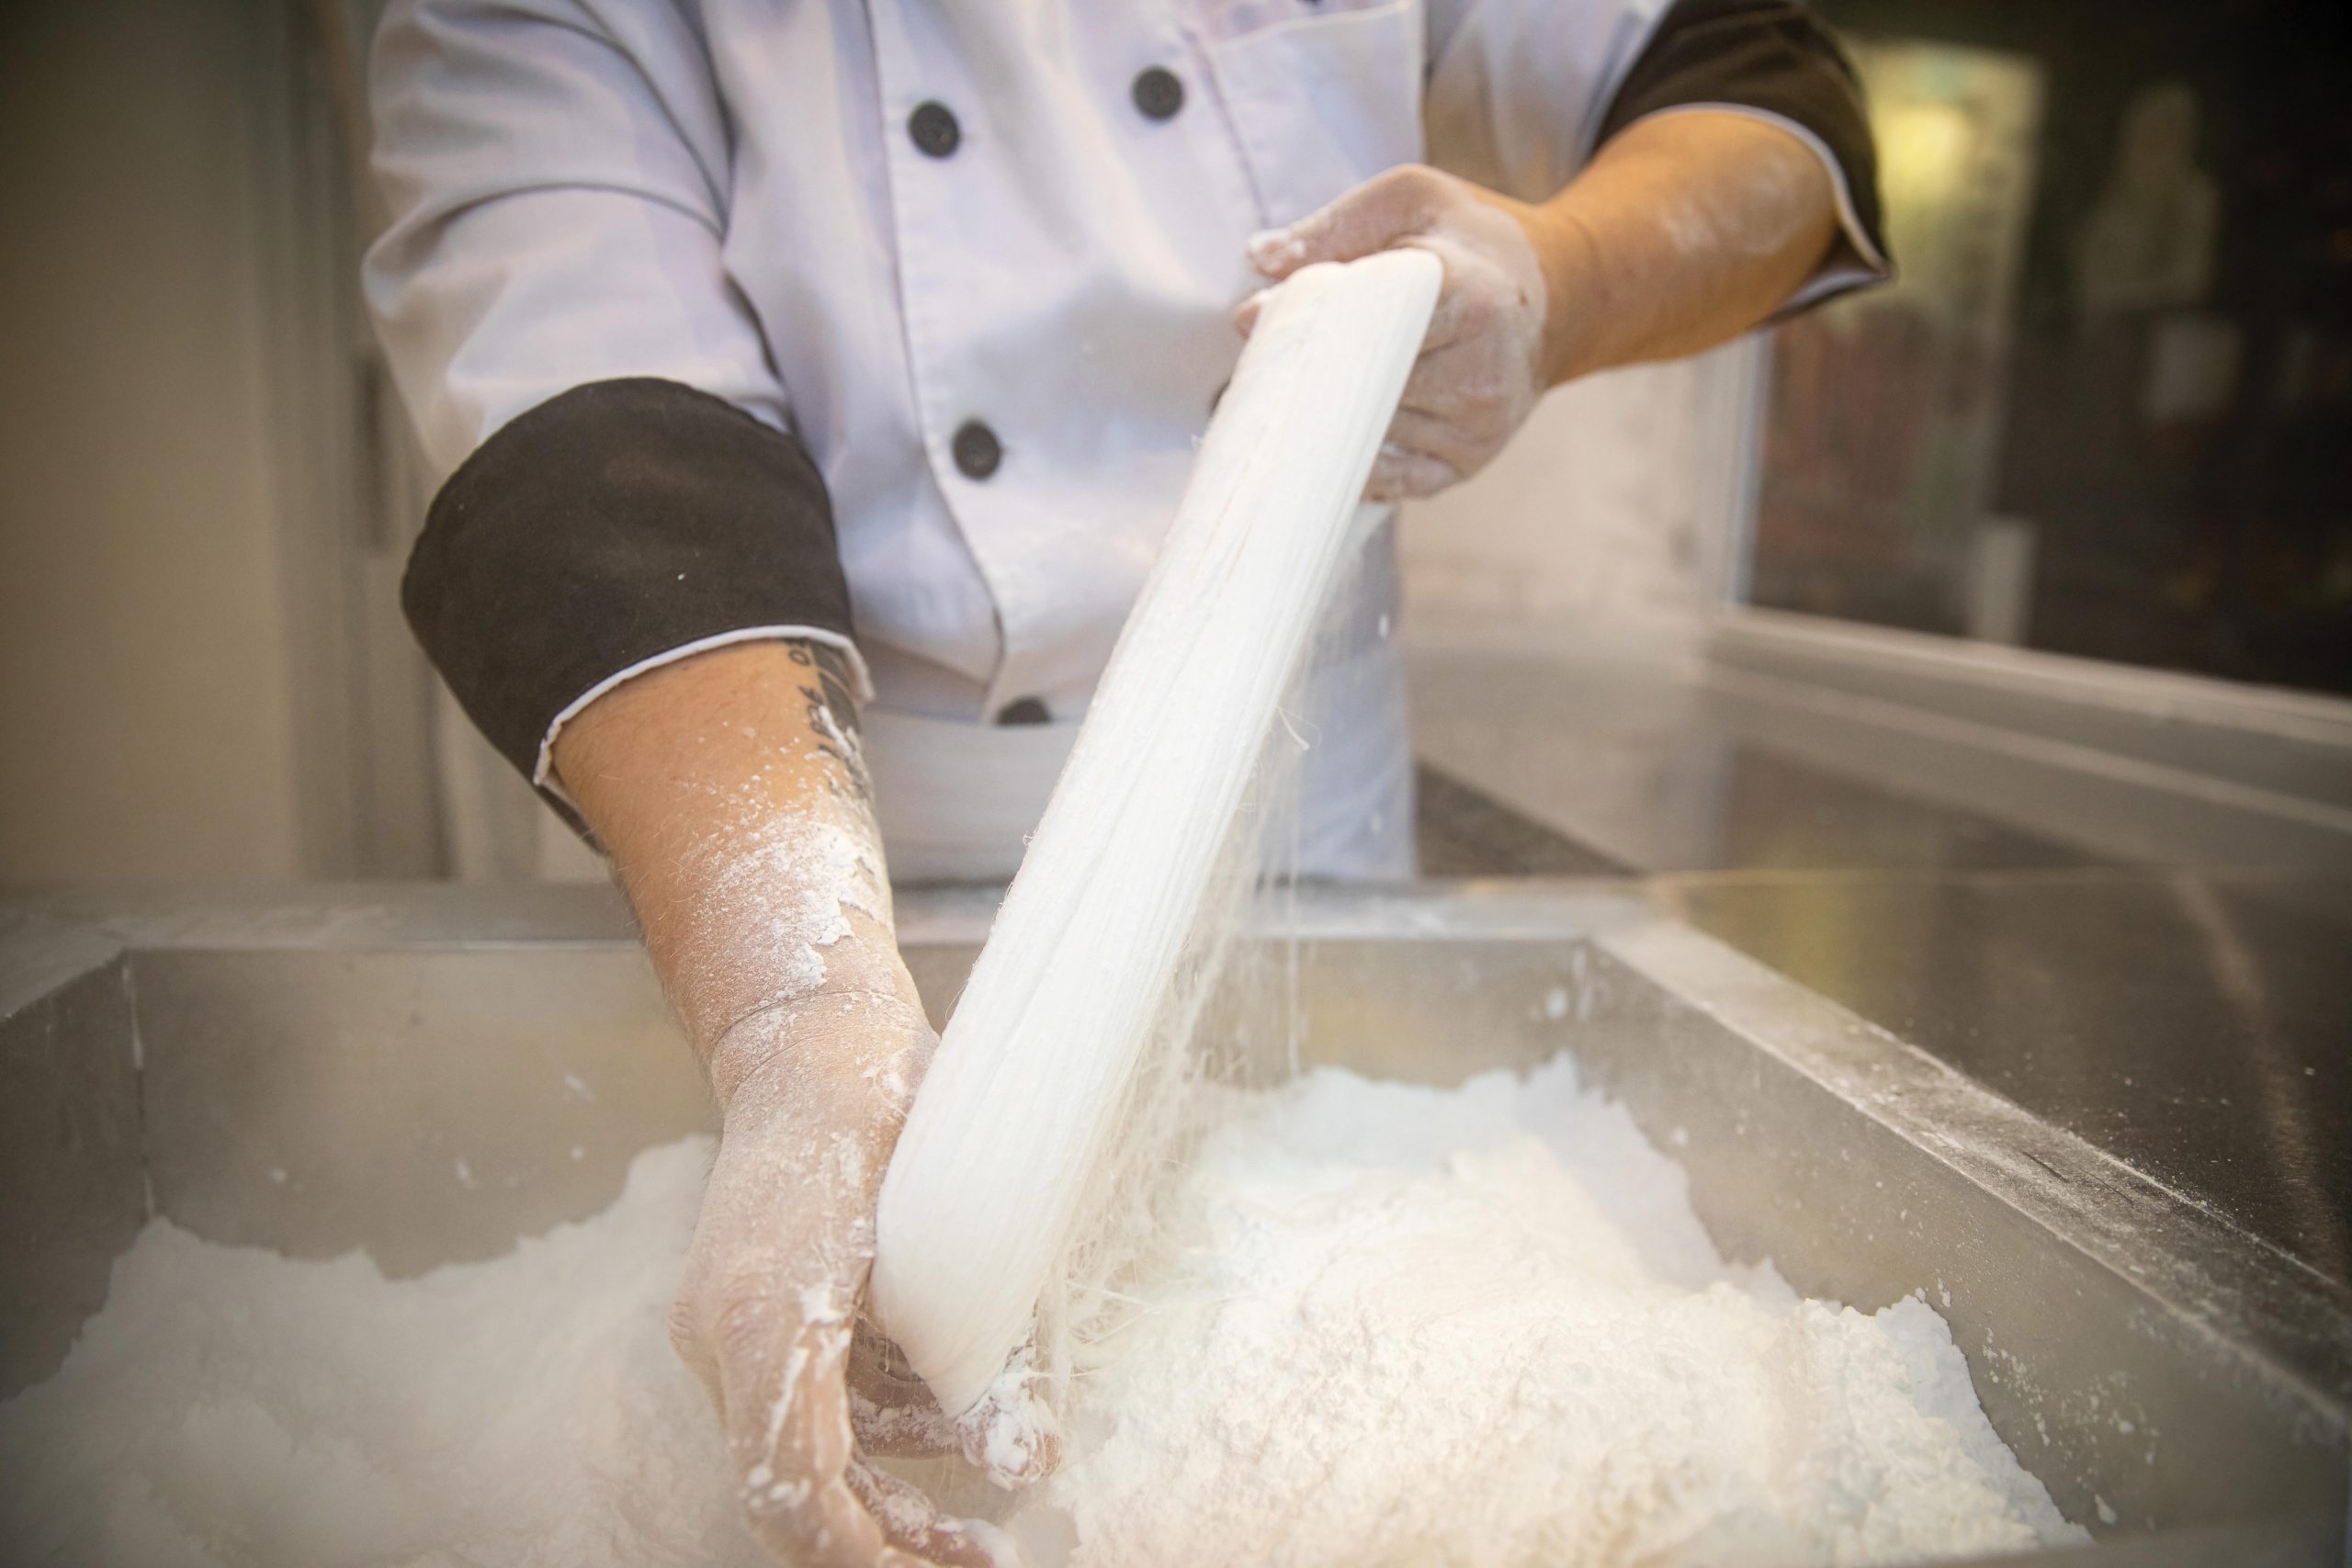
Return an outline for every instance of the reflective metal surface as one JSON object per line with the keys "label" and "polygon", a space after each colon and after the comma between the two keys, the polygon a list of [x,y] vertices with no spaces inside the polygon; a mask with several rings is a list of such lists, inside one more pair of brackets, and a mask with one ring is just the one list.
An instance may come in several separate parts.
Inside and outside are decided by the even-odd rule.
{"label": "reflective metal surface", "polygon": [[2352,806],[2352,703],[2335,696],[2222,682],[2195,676],[1770,611],[1747,610],[1720,617],[1704,633],[1710,665],[1775,676],[1814,688],[1882,699],[1903,707],[2150,764],[2165,773],[2199,775],[2241,784],[2259,792],[2339,808]]}
{"label": "reflective metal surface", "polygon": [[2352,702],[2256,692],[2140,671],[2097,675],[2098,667],[2018,653],[1912,655],[1905,665],[1866,633],[1791,635],[1741,617],[1702,642],[1555,626],[1453,627],[1408,645],[1413,733],[1426,761],[1641,872],[1770,868],[1972,869],[2094,863],[2254,866],[2352,875]]}
{"label": "reflective metal surface", "polygon": [[1417,768],[1415,782],[1416,829],[1421,876],[1440,880],[1498,875],[1552,877],[1623,877],[1630,868],[1508,806],[1490,794],[1426,762]]}
{"label": "reflective metal surface", "polygon": [[1420,651],[1409,665],[1415,743],[1428,762],[1635,873],[1761,867],[1909,870],[2085,864],[2109,857],[1982,812],[1930,799],[1772,742],[1771,727],[1727,705],[1689,664],[1609,647],[1574,657],[1555,650]]}
{"label": "reflective metal surface", "polygon": [[[1695,1205],[1729,1254],[1774,1257],[1794,1285],[1868,1307],[1922,1290],[1947,1314],[1995,1423],[2069,1512],[2111,1538],[2114,1563],[2186,1561],[2179,1544],[2240,1561],[2326,1562],[2341,1551],[2352,1361],[2352,1298],[2233,1224],[1853,1015],[1627,893],[1526,886],[1309,894],[1265,911],[1286,934],[1260,940],[1222,1005],[1263,1066],[1297,1055],[1437,1082],[1567,1049],[1689,1169]],[[611,894],[599,888],[499,897],[309,889],[279,908],[153,899],[74,939],[122,951],[92,969],[9,961],[25,939],[0,935],[0,972],[50,976],[7,1013],[12,1022],[102,974],[129,1002],[64,1051],[28,1033],[0,1033],[9,1081],[30,1104],[115,1103],[134,1039],[143,1059],[136,1139],[92,1145],[99,1175],[121,1191],[150,1166],[157,1207],[201,1234],[311,1255],[361,1244],[395,1272],[479,1256],[608,1202],[633,1152],[707,1121],[702,1091]],[[944,1012],[985,929],[990,897],[910,897],[901,921],[926,998]],[[72,1327],[67,1292],[10,1298],[7,1365],[32,1370]],[[8,1239],[56,1234],[37,1160],[9,1161]],[[37,1247],[8,1265],[22,1279],[74,1269]],[[48,1151],[66,1123],[27,1130]]]}
{"label": "reflective metal surface", "polygon": [[[1667,908],[2268,1240],[2336,1283],[2352,1282],[2352,704],[1762,615],[1727,623],[1700,647],[1548,634],[1487,635],[1419,647],[1411,663],[1417,739],[1431,761],[1532,824],[1649,874],[1644,889]],[[1469,869],[1497,876],[1533,870],[1498,857]]]}
{"label": "reflective metal surface", "polygon": [[1762,876],[1666,879],[1653,890],[1663,906],[2178,1191],[2193,1195],[2335,1281],[2352,1285],[2352,889],[2337,880],[2260,873],[2114,871],[1928,878]]}
{"label": "reflective metal surface", "polygon": [[0,1300],[8,1319],[0,1337],[0,1392],[11,1391],[55,1368],[81,1321],[104,1302],[111,1261],[146,1219],[136,1045],[126,965],[116,943],[97,933],[0,909]]}

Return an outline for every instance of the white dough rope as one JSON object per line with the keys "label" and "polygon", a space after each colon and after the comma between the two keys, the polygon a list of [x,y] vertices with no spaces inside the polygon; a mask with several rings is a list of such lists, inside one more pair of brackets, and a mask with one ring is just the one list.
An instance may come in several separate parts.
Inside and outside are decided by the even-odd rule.
{"label": "white dough rope", "polygon": [[1343,559],[1363,487],[1425,333],[1442,271],[1429,253],[1401,249],[1343,265],[1313,265],[1272,290],[1203,442],[1181,507],[1101,682],[1073,750],[916,1100],[881,1190],[870,1308],[951,1416],[971,1409],[1027,1337],[1039,1298],[1066,1249],[1277,708]]}

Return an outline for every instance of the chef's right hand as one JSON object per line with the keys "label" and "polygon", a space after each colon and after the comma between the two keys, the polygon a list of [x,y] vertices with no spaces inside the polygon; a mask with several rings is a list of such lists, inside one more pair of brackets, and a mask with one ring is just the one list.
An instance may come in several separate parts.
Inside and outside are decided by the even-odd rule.
{"label": "chef's right hand", "polygon": [[[1013,1482],[1051,1463],[1050,1444],[1019,1438],[1042,1427],[989,1407],[950,1424],[915,1378],[890,1376],[862,1350],[857,1325],[874,1250],[876,1199],[905,1114],[936,1042],[895,941],[886,869],[859,754],[846,669],[822,646],[755,642],[704,653],[633,677],[587,705],[555,742],[556,773],[614,859],[673,1004],[703,1059],[721,1115],[721,1137],[673,1319],[673,1339],[716,1406],[759,1539],[800,1568],[1016,1562],[1011,1545],[988,1526],[943,1517],[924,1496],[868,1462],[871,1453],[961,1448]],[[1027,1399],[1017,1379],[1007,1403]]]}
{"label": "chef's right hand", "polygon": [[875,1199],[901,1122],[935,1041],[911,995],[825,989],[744,1021],[711,1051],[715,1085],[724,1096],[723,1133],[671,1325],[673,1341],[717,1407],[741,1482],[745,1512],[762,1542],[798,1568],[865,1568],[871,1564],[992,1565],[1019,1561],[1008,1540],[989,1526],[944,1517],[921,1492],[870,1464],[865,1451],[917,1452],[960,1446],[958,1427],[942,1416],[921,1383],[878,1366],[877,1339],[856,1331],[873,1251]]}

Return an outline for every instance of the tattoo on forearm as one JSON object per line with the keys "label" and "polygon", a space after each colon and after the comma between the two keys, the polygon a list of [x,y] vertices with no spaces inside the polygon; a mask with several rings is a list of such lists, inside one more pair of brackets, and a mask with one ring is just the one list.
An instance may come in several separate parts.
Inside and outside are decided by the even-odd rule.
{"label": "tattoo on forearm", "polygon": [[862,807],[871,808],[872,790],[862,750],[859,720],[844,652],[829,644],[796,641],[786,644],[791,661],[804,671],[798,689],[806,707],[807,723],[818,739],[816,751],[839,764],[830,786]]}

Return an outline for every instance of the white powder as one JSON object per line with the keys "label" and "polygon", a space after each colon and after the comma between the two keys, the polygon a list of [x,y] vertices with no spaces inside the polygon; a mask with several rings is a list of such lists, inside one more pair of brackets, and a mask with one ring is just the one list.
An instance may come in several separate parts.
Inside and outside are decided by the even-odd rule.
{"label": "white powder", "polygon": [[0,1406],[0,1537],[12,1561],[141,1564],[144,1568],[342,1568],[356,1564],[745,1565],[767,1562],[738,1521],[725,1448],[703,1394],[667,1344],[665,1321],[708,1162],[709,1139],[695,1139],[640,1155],[619,1201],[595,1220],[525,1241],[507,1258],[388,1282],[363,1255],[298,1263],[260,1249],[211,1245],[158,1220],[117,1263],[109,1296],[54,1378]]}
{"label": "white powder", "polygon": [[[1070,1415],[1079,1453],[1045,1498],[1076,1526],[1076,1562],[1109,1564],[1747,1564],[1883,1562],[2080,1539],[1985,1421],[1942,1318],[1914,1298],[1871,1315],[1795,1296],[1772,1270],[1726,1268],[1689,1206],[1681,1170],[1646,1144],[1624,1111],[1581,1090],[1565,1058],[1523,1079],[1489,1073],[1448,1094],[1320,1070],[1272,1095],[1243,1097],[1182,1179],[1162,1273],[1138,1292],[1147,1303]],[[1041,1543],[1057,1534],[1031,1517],[1023,1534]]]}
{"label": "white powder", "polygon": [[[869,824],[842,822],[823,811],[772,811],[746,784],[741,804],[745,821],[729,835],[705,875],[691,951],[701,964],[673,977],[683,1011],[695,1018],[705,997],[722,998],[732,1010],[786,1003],[821,987],[829,977],[824,952],[852,934],[847,913],[853,909],[887,922],[891,913],[889,892]],[[738,933],[757,932],[760,939],[747,945]]]}
{"label": "white powder", "polygon": [[[1273,1094],[1226,1096],[1225,1118],[1180,1181],[1166,1246],[1140,1290],[1145,1304],[1081,1388],[1072,1461],[1018,1524],[1044,1558],[1075,1525],[1082,1563],[1742,1563],[1871,1562],[2078,1539],[1984,1423],[1940,1318],[1914,1300],[1869,1317],[1794,1297],[1770,1271],[1725,1269],[1688,1207],[1679,1171],[1559,1063],[1523,1081],[1490,1075],[1448,1093],[1320,1072]],[[111,1295],[56,1377],[0,1407],[0,1539],[27,1560],[178,1565],[761,1564],[741,1529],[717,1424],[665,1340],[664,1321],[708,1158],[705,1139],[640,1155],[621,1199],[602,1216],[526,1241],[509,1257],[390,1283],[360,1256],[313,1263],[205,1243],[158,1221],[118,1263]]]}

